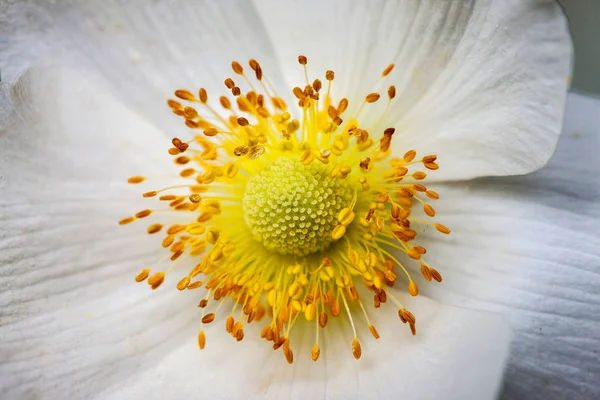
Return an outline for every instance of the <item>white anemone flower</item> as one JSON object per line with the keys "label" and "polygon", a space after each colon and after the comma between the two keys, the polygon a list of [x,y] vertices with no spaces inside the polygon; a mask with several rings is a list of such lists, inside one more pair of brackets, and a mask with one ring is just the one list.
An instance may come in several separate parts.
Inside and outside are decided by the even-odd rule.
{"label": "white anemone flower", "polygon": [[[596,295],[600,282],[594,268],[599,258],[596,220],[599,216],[597,151],[599,102],[573,94],[568,105],[565,134],[550,165],[527,177],[474,179],[480,177],[526,174],[544,166],[553,153],[561,131],[570,67],[571,49],[564,15],[554,1],[533,1],[278,2],[274,1],[180,2],[37,2],[3,5],[1,63],[5,79],[28,67],[12,84],[3,86],[0,119],[0,253],[2,292],[0,392],[3,398],[310,398],[492,398],[498,394],[505,362],[504,398],[588,398],[598,393],[594,352],[600,343]],[[147,199],[136,204],[126,176],[144,173],[149,182],[169,182],[175,168],[166,151],[171,136],[185,137],[187,130],[163,103],[175,90],[196,85],[206,88],[212,102],[227,90],[222,81],[232,75],[231,60],[258,59],[272,89],[293,105],[292,88],[305,85],[304,69],[297,56],[306,56],[312,79],[335,70],[331,96],[359,106],[369,94],[394,84],[393,100],[359,108],[356,120],[362,125],[396,129],[390,152],[400,158],[411,148],[419,154],[436,154],[441,167],[429,176],[440,196],[434,214],[454,230],[450,236],[423,235],[429,263],[445,274],[443,283],[426,283],[408,266],[422,294],[413,298],[401,289],[389,290],[418,317],[418,335],[401,328],[394,307],[369,308],[367,325],[359,309],[353,308],[356,332],[348,317],[332,321],[322,333],[322,355],[313,363],[314,328],[302,325],[293,343],[295,359],[271,351],[251,324],[241,344],[234,341],[221,326],[205,324],[206,346],[201,352],[195,339],[200,325],[196,290],[175,291],[171,276],[154,292],[131,278],[165,253],[131,227],[118,227],[116,221],[147,206]],[[371,326],[377,326],[379,340],[366,340]],[[353,345],[349,346],[359,336],[364,354]],[[385,68],[385,84],[375,82]],[[511,351],[507,319],[513,329]]]}

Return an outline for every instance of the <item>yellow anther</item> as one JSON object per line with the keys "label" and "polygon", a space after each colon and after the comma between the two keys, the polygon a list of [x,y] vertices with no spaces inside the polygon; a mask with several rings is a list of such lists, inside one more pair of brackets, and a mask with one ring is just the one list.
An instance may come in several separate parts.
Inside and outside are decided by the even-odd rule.
{"label": "yellow anther", "polygon": [[233,163],[229,162],[224,165],[224,175],[231,179],[232,179],[236,176],[238,172],[238,167]]}
{"label": "yellow anther", "polygon": [[293,301],[292,299],[291,305],[292,309],[296,311],[297,312],[301,312],[303,311],[303,307],[301,302],[295,299]]}
{"label": "yellow anther", "polygon": [[301,273],[302,271],[302,266],[298,264],[294,266],[293,266],[291,270],[291,273],[295,275],[297,275]]}
{"label": "yellow anther", "polygon": [[362,273],[368,272],[367,271],[367,266],[366,264],[363,260],[359,260],[358,265],[357,263],[358,270]]}
{"label": "yellow anther", "polygon": [[307,149],[302,155],[300,159],[300,160],[304,165],[308,165],[314,160],[315,156],[311,150],[309,149]]}
{"label": "yellow anther", "polygon": [[204,224],[198,223],[191,223],[193,224],[188,224],[186,227],[186,233],[187,231],[190,235],[194,235],[194,236],[203,234],[205,232],[205,228]]}
{"label": "yellow anther", "polygon": [[417,284],[413,281],[411,280],[408,285],[408,289],[410,294],[413,296],[417,296],[418,294],[418,288]]}
{"label": "yellow anther", "polygon": [[311,351],[311,359],[316,362],[318,360],[320,353],[320,349],[318,344],[315,344]]}
{"label": "yellow anther", "polygon": [[377,256],[373,253],[368,253],[367,257],[365,258],[365,262],[367,266],[373,268],[377,265],[378,261],[378,260]]}
{"label": "yellow anther", "polygon": [[334,274],[334,271],[332,267],[327,266],[327,267],[324,268],[325,271],[329,277],[333,278]]}
{"label": "yellow anther", "polygon": [[377,101],[380,97],[381,96],[377,93],[370,93],[370,94],[366,96],[365,101],[368,103],[373,103]]}
{"label": "yellow anther", "polygon": [[147,178],[140,176],[133,176],[129,178],[127,182],[130,184],[138,184],[144,181]]}
{"label": "yellow anther", "polygon": [[355,213],[349,208],[343,208],[338,215],[337,219],[342,225],[347,226],[351,224],[355,217]]}
{"label": "yellow anther", "polygon": [[338,225],[333,229],[332,234],[332,238],[333,240],[337,240],[344,236],[344,235],[346,232],[346,227],[343,225]]}
{"label": "yellow anther", "polygon": [[346,166],[342,166],[340,170],[340,177],[341,179],[345,179],[349,174],[351,172],[351,168]]}
{"label": "yellow anther", "polygon": [[189,286],[190,282],[190,277],[188,276],[186,276],[178,282],[177,287],[178,290],[184,290]]}
{"label": "yellow anther", "polygon": [[205,334],[203,330],[201,330],[198,335],[198,345],[201,351],[202,350],[205,348],[206,341],[206,337]]}
{"label": "yellow anther", "polygon": [[373,278],[373,285],[378,289],[383,289],[383,282],[379,275],[375,275]]}
{"label": "yellow anther", "polygon": [[331,279],[325,271],[321,270],[320,272],[319,270],[319,277],[322,281],[327,282],[329,282]]}
{"label": "yellow anther", "polygon": [[360,359],[362,352],[360,344],[356,338],[355,338],[352,343],[352,352],[355,359]]}
{"label": "yellow anther", "polygon": [[297,279],[298,284],[304,287],[308,285],[309,282],[308,277],[306,274],[300,274]]}
{"label": "yellow anther", "polygon": [[211,228],[206,234],[207,242],[213,245],[218,241],[220,234],[219,230],[215,228]]}
{"label": "yellow anther", "polygon": [[373,325],[369,325],[369,329],[372,335],[375,339],[379,339],[380,337],[377,330],[376,329]]}
{"label": "yellow anther", "polygon": [[295,282],[291,284],[291,285],[288,289],[288,296],[293,297],[296,293],[299,288],[297,283]]}
{"label": "yellow anther", "polygon": [[314,303],[310,303],[312,304],[307,305],[305,311],[305,316],[306,320],[311,321],[315,319],[316,315],[316,307]]}
{"label": "yellow anther", "polygon": [[358,264],[360,260],[360,258],[359,253],[355,250],[351,248],[349,248],[348,251],[349,264],[354,266]]}
{"label": "yellow anther", "polygon": [[143,270],[135,277],[136,282],[141,282],[145,280],[148,277],[151,270],[148,268]]}

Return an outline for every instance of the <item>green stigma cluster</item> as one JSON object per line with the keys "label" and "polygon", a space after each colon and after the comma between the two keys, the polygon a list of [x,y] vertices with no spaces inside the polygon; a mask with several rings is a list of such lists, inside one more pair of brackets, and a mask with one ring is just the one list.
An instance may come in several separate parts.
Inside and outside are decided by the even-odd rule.
{"label": "green stigma cluster", "polygon": [[307,166],[297,159],[289,158],[279,158],[266,166],[264,170],[249,181],[246,187],[243,199],[243,206],[245,219],[255,239],[263,244],[265,248],[286,255],[295,255],[302,256],[324,250],[332,243],[332,232],[337,223],[337,214],[351,203],[353,194],[344,181],[336,178],[330,178],[325,165],[318,163],[312,163]]}

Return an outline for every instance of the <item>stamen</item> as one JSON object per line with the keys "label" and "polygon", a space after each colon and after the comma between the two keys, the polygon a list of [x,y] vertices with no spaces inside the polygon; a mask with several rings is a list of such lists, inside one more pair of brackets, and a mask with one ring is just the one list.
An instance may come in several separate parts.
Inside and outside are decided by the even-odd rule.
{"label": "stamen", "polygon": [[[232,72],[247,83],[243,91],[230,76],[224,80],[225,87],[235,98],[235,103],[222,93],[218,94],[221,114],[208,105],[208,92],[200,87],[197,96],[187,89],[177,89],[167,105],[194,133],[187,139],[174,138],[168,152],[179,169],[178,176],[184,183],[143,193],[143,197],[169,203],[167,207],[145,209],[119,221],[122,226],[150,216],[160,221],[146,226],[148,235],[166,230],[160,246],[168,250],[161,263],[169,263],[165,270],[150,275],[151,268],[144,269],[135,277],[138,282],[147,281],[152,290],[161,286],[167,274],[177,268],[190,268],[176,285],[178,291],[206,288],[205,296],[197,304],[202,311],[201,326],[225,318],[225,331],[239,342],[245,337],[245,324],[268,320],[259,335],[281,351],[289,364],[295,359],[289,337],[293,328],[303,320],[315,322],[315,344],[311,351],[311,359],[316,362],[320,356],[319,331],[326,328],[330,317],[341,317],[342,304],[353,332],[352,353],[357,360],[362,354],[349,302],[358,303],[372,337],[379,339],[379,332],[370,322],[357,287],[360,283],[373,294],[373,305],[378,308],[390,298],[399,308],[399,317],[416,334],[415,317],[392,296],[391,290],[401,270],[407,278],[407,290],[411,296],[418,296],[418,286],[399,259],[389,253],[393,250],[406,260],[417,262],[425,280],[441,282],[441,274],[423,259],[428,250],[417,244],[421,224],[433,226],[442,233],[451,233],[444,225],[411,217],[413,206],[418,205],[428,217],[434,218],[437,212],[429,202],[440,196],[422,184],[428,174],[418,168],[433,172],[439,168],[436,154],[419,158],[413,149],[402,157],[389,160],[392,139],[398,126],[378,127],[396,95],[395,85],[388,86],[386,107],[372,127],[366,127],[359,121],[364,106],[379,101],[381,94],[374,91],[352,106],[354,114],[349,116],[350,99],[344,97],[332,99],[331,88],[335,75],[331,70],[325,72],[326,92],[320,79],[309,79],[306,56],[299,55],[298,61],[304,70],[305,82],[291,90],[300,108],[294,113],[277,94],[258,61],[250,58],[248,65],[254,73],[248,76],[239,62],[231,62]],[[205,348],[207,338],[202,328],[197,338],[199,349]],[[218,311],[230,298],[231,312],[222,316]],[[131,176],[127,183],[138,184],[147,180],[142,176]],[[391,64],[382,71],[381,78],[389,77],[395,65]]]}

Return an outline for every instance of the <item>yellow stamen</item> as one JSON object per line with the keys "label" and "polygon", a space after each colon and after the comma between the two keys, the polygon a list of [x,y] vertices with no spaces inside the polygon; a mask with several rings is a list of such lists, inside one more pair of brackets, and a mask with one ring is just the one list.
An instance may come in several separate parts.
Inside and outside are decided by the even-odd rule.
{"label": "yellow stamen", "polygon": [[[418,286],[402,263],[417,262],[424,280],[442,282],[441,274],[424,261],[425,247],[416,244],[422,230],[417,225],[430,225],[446,235],[451,232],[445,225],[413,218],[413,212],[423,212],[432,219],[437,213],[428,202],[439,198],[439,194],[420,183],[428,177],[422,169],[433,172],[439,168],[436,155],[417,156],[416,150],[409,150],[400,158],[390,158],[396,127],[378,127],[396,94],[395,85],[388,86],[386,107],[373,125],[365,127],[361,120],[361,111],[382,98],[378,92],[367,93],[357,105],[345,97],[332,99],[333,71],[326,71],[327,90],[320,79],[310,79],[306,56],[298,56],[305,80],[292,89],[298,108],[290,110],[275,91],[258,61],[250,58],[248,65],[254,74],[247,75],[240,63],[233,60],[231,67],[236,79],[246,81],[244,92],[231,77],[224,80],[228,93],[216,95],[224,116],[211,107],[206,89],[178,89],[166,104],[193,131],[189,138],[174,138],[168,152],[172,157],[182,183],[145,192],[142,196],[163,205],[140,211],[118,222],[123,226],[144,218],[163,219],[146,227],[147,233],[154,234],[165,231],[161,244],[167,255],[158,264],[169,263],[165,269],[150,276],[150,267],[136,275],[137,282],[147,281],[152,290],[159,288],[173,269],[187,269],[175,287],[181,291],[204,287],[206,291],[198,301],[202,326],[221,319],[225,321],[225,330],[237,341],[243,341],[246,324],[264,321],[260,336],[282,352],[287,362],[293,364],[294,356],[289,338],[294,326],[307,321],[315,325],[316,342],[310,354],[314,362],[320,357],[319,331],[328,327],[329,318],[347,318],[353,331],[352,354],[357,360],[363,355],[352,312],[360,312],[372,336],[377,340],[380,334],[371,323],[359,289],[360,285],[373,294],[373,306],[378,309],[390,299],[398,306],[400,319],[416,334],[416,319],[390,293],[399,273],[406,275],[408,293],[418,296]],[[218,311],[223,304],[231,301],[231,312],[222,317]],[[199,330],[198,343],[200,350],[206,346],[205,330]],[[131,176],[127,183],[139,184],[147,180],[142,176]],[[389,77],[395,65],[390,64],[383,71],[381,78]],[[396,249],[402,261],[391,254]]]}

